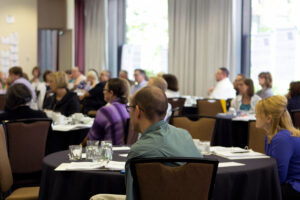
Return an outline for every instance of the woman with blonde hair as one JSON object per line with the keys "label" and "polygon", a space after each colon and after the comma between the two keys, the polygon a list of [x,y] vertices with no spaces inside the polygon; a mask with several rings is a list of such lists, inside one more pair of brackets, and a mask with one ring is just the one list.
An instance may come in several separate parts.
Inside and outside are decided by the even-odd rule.
{"label": "woman with blonde hair", "polygon": [[286,97],[280,96],[276,96],[268,97],[258,102],[255,109],[256,115],[256,127],[265,129],[267,133],[265,144],[265,148],[266,154],[274,158],[277,162],[278,170],[282,191],[283,200],[288,199],[300,199],[300,130],[296,129],[293,125],[291,118],[287,109],[287,101]]}
{"label": "woman with blonde hair", "polygon": [[55,72],[50,75],[49,85],[51,90],[54,94],[55,95],[50,96],[46,99],[45,100],[44,105],[44,109],[52,110],[56,112],[60,112],[62,114],[66,116],[72,115],[72,114],[80,111],[80,106],[79,99],[76,93],[69,91],[67,87],[68,85],[68,80],[67,76],[65,72],[59,71],[60,72]]}

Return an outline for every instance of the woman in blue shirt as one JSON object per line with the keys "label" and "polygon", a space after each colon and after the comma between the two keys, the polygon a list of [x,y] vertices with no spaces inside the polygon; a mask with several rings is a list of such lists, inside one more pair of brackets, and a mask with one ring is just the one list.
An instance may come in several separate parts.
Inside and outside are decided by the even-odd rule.
{"label": "woman in blue shirt", "polygon": [[283,200],[288,199],[300,199],[300,130],[296,129],[293,125],[288,111],[287,110],[287,99],[282,96],[271,96],[273,97],[266,98],[258,102],[255,109],[256,115],[256,127],[265,129],[267,132],[265,143],[265,148],[266,154],[274,158],[277,162],[278,170],[280,181],[282,188],[282,192]]}

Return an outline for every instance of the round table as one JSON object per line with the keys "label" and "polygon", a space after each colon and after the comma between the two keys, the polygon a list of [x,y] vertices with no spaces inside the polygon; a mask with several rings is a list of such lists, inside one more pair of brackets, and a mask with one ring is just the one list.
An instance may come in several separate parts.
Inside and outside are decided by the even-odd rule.
{"label": "round table", "polygon": [[248,145],[249,133],[248,128],[249,130],[249,121],[233,121],[232,118],[234,117],[220,116],[216,115],[216,121],[214,130],[211,143],[212,146],[221,146],[230,147],[234,146],[235,147],[239,147],[243,148]]}
{"label": "round table", "polygon": [[[100,193],[122,194],[126,194],[125,185],[125,176],[119,172],[98,170],[92,171],[53,171],[57,166],[63,162],[69,162],[67,155],[69,151],[62,151],[47,156],[44,158],[42,175],[39,198],[41,200],[57,200],[62,199],[83,200],[88,199],[93,195]],[[236,160],[234,161],[237,162],[246,164],[245,166],[235,167],[230,167],[218,168],[215,186],[213,196],[213,200],[231,200],[235,199],[242,200],[256,200],[260,199],[265,200],[281,200],[281,192],[276,164],[276,160],[269,158],[258,159]],[[121,157],[118,155],[126,153],[129,151],[115,151],[114,153],[113,160],[121,161],[125,161],[126,157]],[[214,155],[204,156],[210,158],[217,159],[221,162],[229,162],[230,160]]]}

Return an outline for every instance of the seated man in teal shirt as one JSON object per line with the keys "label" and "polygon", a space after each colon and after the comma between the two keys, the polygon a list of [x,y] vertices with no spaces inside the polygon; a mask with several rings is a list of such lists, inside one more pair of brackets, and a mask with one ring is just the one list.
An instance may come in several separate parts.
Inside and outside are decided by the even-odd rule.
{"label": "seated man in teal shirt", "polygon": [[[144,87],[135,94],[131,100],[130,105],[130,121],[136,131],[142,133],[141,139],[132,146],[127,158],[126,168],[126,199],[130,200],[134,199],[133,194],[132,176],[131,175],[129,164],[130,159],[138,157],[140,158],[159,157],[203,157],[194,144],[190,134],[185,130],[170,125],[163,120],[165,116],[168,105],[167,97],[163,91],[156,87]],[[125,196],[117,195],[116,199],[125,198]],[[96,196],[91,199],[98,199]],[[98,198],[102,200],[106,198]]]}

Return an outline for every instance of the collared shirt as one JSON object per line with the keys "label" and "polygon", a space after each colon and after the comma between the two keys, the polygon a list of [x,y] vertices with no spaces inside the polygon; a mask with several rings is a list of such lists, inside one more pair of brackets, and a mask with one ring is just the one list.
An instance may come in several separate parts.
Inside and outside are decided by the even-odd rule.
{"label": "collared shirt", "polygon": [[140,83],[132,85],[130,91],[131,89],[131,95],[132,95],[139,89],[148,85],[146,84],[149,83],[145,80]]}
{"label": "collared shirt", "polygon": [[234,88],[232,83],[230,82],[229,78],[225,78],[222,80],[217,82],[217,83],[214,89],[210,95],[209,94],[209,98],[218,99],[230,99],[235,97],[236,96],[236,92]]}
{"label": "collared shirt", "polygon": [[[128,154],[127,161],[133,158],[138,157],[142,158],[159,157],[202,157],[201,153],[198,150],[194,144],[191,135],[187,131],[183,129],[177,128],[169,124],[162,120],[150,126],[142,135],[139,141],[132,145],[131,149]],[[126,199],[130,200],[134,199],[134,193],[132,183],[133,182],[130,170],[129,161],[126,164]]]}
{"label": "collared shirt", "polygon": [[108,105],[101,108],[97,111],[96,117],[92,126],[88,134],[89,139],[92,140],[97,140],[101,141],[106,140],[112,140],[112,144],[115,145],[119,145],[123,144],[124,133],[129,115],[128,111],[126,109],[126,104],[118,103],[119,99],[116,99]]}

